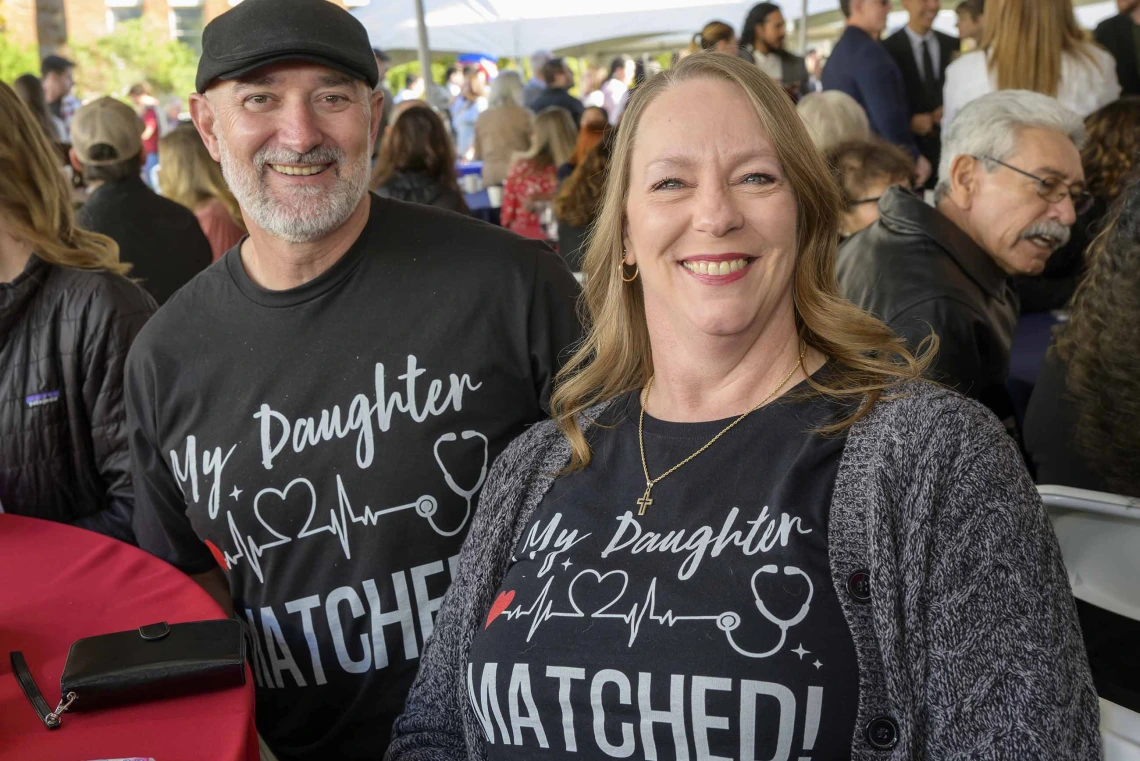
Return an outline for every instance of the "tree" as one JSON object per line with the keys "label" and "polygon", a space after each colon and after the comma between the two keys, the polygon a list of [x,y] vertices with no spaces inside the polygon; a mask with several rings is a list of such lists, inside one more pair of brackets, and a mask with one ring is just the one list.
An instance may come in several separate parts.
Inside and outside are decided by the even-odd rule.
{"label": "tree", "polygon": [[19,76],[29,73],[39,76],[39,63],[35,54],[31,49],[20,45],[8,33],[0,32],[0,81],[11,83]]}
{"label": "tree", "polygon": [[194,88],[194,80],[197,66],[197,57],[192,49],[179,41],[169,39],[169,32],[161,24],[149,19],[136,19],[116,24],[114,32],[86,45],[73,45],[78,90],[86,94],[124,94],[132,84],[147,82],[155,95],[176,95],[185,99]]}

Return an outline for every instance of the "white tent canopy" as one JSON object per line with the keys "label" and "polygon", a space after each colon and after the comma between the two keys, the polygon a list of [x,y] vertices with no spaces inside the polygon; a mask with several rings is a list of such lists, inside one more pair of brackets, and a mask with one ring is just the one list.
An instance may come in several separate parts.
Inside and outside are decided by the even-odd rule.
{"label": "white tent canopy", "polygon": [[[596,48],[601,41],[620,41],[634,48],[633,41],[644,40],[646,44],[666,38],[672,43],[688,38],[710,20],[722,20],[738,30],[753,2],[725,2],[716,0],[489,0],[424,0],[431,51],[453,53],[476,52],[499,57],[525,57],[538,50],[562,52]],[[352,10],[367,28],[373,45],[383,50],[417,50],[415,0],[373,0]],[[1116,11],[1114,0],[1076,0],[1078,21],[1088,29]],[[832,35],[836,36],[843,20],[838,15],[839,0],[808,0],[808,15],[827,14],[831,18]],[[944,10],[936,25],[944,31],[954,34],[953,3],[943,2]],[[803,0],[778,0],[788,21],[799,19]],[[905,24],[906,12],[894,12],[891,19],[891,28]],[[795,38],[789,34],[789,45],[795,47]]]}
{"label": "white tent canopy", "polygon": [[[523,57],[541,49],[558,51],[616,38],[633,38],[682,33],[692,35],[711,20],[721,20],[738,29],[754,2],[728,2],[709,0],[577,0],[570,2],[547,0],[424,0],[430,46],[433,52],[479,52],[498,57]],[[372,43],[381,49],[408,50],[417,48],[414,0],[374,0],[353,11],[368,30]],[[837,8],[838,0],[809,0],[809,14]],[[789,21],[800,16],[800,0],[789,0],[781,4]]]}

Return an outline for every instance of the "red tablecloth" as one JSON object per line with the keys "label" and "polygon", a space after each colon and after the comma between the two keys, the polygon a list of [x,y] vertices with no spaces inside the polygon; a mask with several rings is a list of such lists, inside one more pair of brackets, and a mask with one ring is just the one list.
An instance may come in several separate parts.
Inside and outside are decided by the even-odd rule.
{"label": "red tablecloth", "polygon": [[243,687],[103,710],[64,714],[61,729],[47,731],[23,694],[11,670],[9,651],[21,650],[46,700],[54,708],[60,696],[59,681],[70,644],[81,637],[132,629],[160,621],[172,623],[223,617],[221,609],[202,589],[176,569],[136,548],[85,530],[41,520],[0,514],[0,759],[17,761],[78,761],[140,757],[164,761],[257,761],[259,754],[254,718],[253,679],[248,675]]}

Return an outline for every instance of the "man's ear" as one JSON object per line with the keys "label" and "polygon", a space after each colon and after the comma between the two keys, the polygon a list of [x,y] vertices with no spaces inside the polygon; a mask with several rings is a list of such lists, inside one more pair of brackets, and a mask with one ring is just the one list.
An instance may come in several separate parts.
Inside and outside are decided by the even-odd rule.
{"label": "man's ear", "polygon": [[979,173],[983,171],[980,160],[965,154],[960,154],[952,161],[949,174],[950,196],[956,205],[963,210],[970,210],[980,178]]}
{"label": "man's ear", "polygon": [[213,105],[206,95],[195,93],[190,94],[189,109],[192,121],[205,144],[212,158],[217,162],[221,162],[221,156],[214,130],[216,116],[215,115]]}
{"label": "man's ear", "polygon": [[370,111],[371,115],[370,128],[370,146],[375,146],[381,125],[381,121],[383,114],[384,91],[378,88],[370,94]]}
{"label": "man's ear", "polygon": [[69,163],[73,169],[77,174],[83,174],[82,166],[77,153],[74,148],[70,148],[68,152]]}

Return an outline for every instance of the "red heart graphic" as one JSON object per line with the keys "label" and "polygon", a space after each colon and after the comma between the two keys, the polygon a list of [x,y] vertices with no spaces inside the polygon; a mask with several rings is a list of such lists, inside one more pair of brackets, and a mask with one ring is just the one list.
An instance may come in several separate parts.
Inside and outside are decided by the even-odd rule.
{"label": "red heart graphic", "polygon": [[223,569],[228,570],[229,566],[224,557],[223,553],[210,541],[206,539],[205,543],[215,559]]}
{"label": "red heart graphic", "polygon": [[493,620],[503,613],[509,607],[515,596],[515,590],[503,591],[499,593],[491,608],[486,621],[485,629],[489,627]]}

